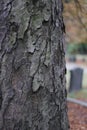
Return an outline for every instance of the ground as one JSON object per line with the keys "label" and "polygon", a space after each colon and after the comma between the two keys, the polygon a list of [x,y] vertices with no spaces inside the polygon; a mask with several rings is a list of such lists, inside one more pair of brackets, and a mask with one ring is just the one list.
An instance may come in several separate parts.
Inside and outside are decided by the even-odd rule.
{"label": "ground", "polygon": [[70,130],[87,130],[87,108],[80,105],[79,105],[72,103],[68,103],[68,113],[70,125]]}

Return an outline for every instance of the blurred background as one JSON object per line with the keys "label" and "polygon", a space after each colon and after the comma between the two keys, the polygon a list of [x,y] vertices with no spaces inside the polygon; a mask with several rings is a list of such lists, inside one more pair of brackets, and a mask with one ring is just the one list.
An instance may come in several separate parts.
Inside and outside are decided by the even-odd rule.
{"label": "blurred background", "polygon": [[67,81],[66,85],[69,97],[76,98],[82,100],[87,101],[87,0],[63,0],[64,6],[63,17],[64,15],[64,20],[66,28],[65,40],[66,42],[65,51],[66,49],[66,64],[67,70],[66,81]]}

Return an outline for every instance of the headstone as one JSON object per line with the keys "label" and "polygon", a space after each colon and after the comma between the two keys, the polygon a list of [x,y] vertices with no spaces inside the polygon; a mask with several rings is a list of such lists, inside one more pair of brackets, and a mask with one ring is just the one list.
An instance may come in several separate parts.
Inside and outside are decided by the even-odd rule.
{"label": "headstone", "polygon": [[69,92],[78,91],[82,89],[82,83],[83,73],[83,69],[79,68],[76,68],[70,71],[71,74],[70,77],[70,83]]}
{"label": "headstone", "polygon": [[69,58],[70,63],[71,62],[75,62],[76,61],[76,57],[73,55],[72,54]]}

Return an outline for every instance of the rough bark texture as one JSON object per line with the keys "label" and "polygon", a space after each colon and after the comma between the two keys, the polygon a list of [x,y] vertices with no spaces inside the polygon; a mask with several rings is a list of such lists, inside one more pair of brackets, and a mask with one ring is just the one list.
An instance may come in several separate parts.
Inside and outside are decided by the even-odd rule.
{"label": "rough bark texture", "polygon": [[61,0],[0,0],[0,130],[68,130],[68,125],[67,110],[66,99],[65,76],[66,71],[65,64],[65,59],[64,45],[63,47],[64,41],[64,25],[62,15],[62,5]]}

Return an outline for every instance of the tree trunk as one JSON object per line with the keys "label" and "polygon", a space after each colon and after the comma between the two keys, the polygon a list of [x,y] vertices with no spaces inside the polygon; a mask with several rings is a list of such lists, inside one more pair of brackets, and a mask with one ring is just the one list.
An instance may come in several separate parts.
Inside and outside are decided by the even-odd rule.
{"label": "tree trunk", "polygon": [[64,39],[64,26],[62,14],[62,4],[61,0],[0,0],[0,130],[69,130],[68,125],[67,110],[66,99],[65,76],[66,71],[65,64]]}

